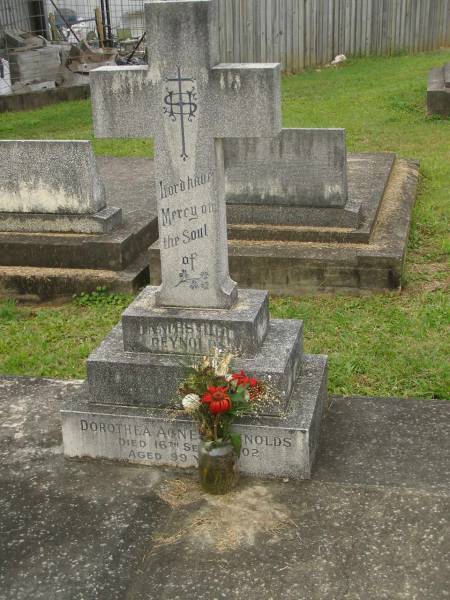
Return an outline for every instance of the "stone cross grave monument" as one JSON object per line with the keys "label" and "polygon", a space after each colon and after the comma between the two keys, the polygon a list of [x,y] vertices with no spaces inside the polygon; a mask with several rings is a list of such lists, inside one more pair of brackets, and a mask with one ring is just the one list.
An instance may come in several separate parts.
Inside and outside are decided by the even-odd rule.
{"label": "stone cross grave monument", "polygon": [[228,274],[228,265],[222,143],[219,138],[227,136],[273,136],[280,131],[280,65],[217,64],[216,0],[185,0],[147,3],[145,9],[147,33],[153,59],[149,68],[101,68],[92,73],[95,130],[98,136],[133,135],[128,126],[127,99],[133,97],[132,107],[141,107],[131,119],[137,129],[142,119],[152,123],[156,145],[155,175],[158,192],[158,211],[161,246],[162,286],[146,288],[123,314],[120,323],[88,360],[88,381],[79,398],[68,400],[62,410],[65,454],[74,457],[100,457],[141,463],[189,467],[196,466],[198,437],[196,426],[185,414],[168,409],[192,357],[206,354],[214,347],[234,352],[234,368],[245,370],[272,383],[280,399],[261,414],[236,424],[243,437],[240,469],[248,474],[309,477],[317,445],[322,411],[326,400],[327,357],[304,355],[302,321],[269,320],[268,292],[238,289]]}
{"label": "stone cross grave monument", "polygon": [[163,305],[220,308],[229,307],[236,301],[236,286],[229,278],[225,204],[222,200],[224,185],[222,146],[219,137],[272,136],[281,131],[279,64],[218,64],[218,44],[215,38],[217,11],[216,2],[205,1],[168,1],[147,3],[145,8],[148,51],[152,59],[151,66],[123,68],[107,67],[95,70],[91,76],[95,132],[98,137],[140,137],[142,129],[155,138],[155,167],[161,254],[162,285],[157,294],[157,303]]}

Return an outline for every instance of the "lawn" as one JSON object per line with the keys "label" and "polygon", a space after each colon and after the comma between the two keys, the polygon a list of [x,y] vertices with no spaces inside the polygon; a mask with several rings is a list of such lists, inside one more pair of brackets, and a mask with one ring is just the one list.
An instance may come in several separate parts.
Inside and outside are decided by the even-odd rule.
{"label": "lawn", "polygon": [[[422,174],[418,199],[414,212],[402,293],[357,298],[346,296],[324,296],[272,299],[271,308],[273,316],[305,319],[306,351],[328,354],[330,358],[330,393],[436,398],[445,398],[450,396],[449,336],[450,314],[448,257],[450,250],[448,219],[450,208],[450,120],[426,116],[425,104],[427,73],[430,68],[450,60],[450,50],[419,55],[350,60],[343,67],[310,71],[298,76],[285,77],[283,81],[283,107],[284,125],[290,127],[346,127],[349,151],[395,151],[402,157],[420,158]],[[58,307],[17,307],[11,302],[0,303],[0,373],[72,378],[85,376],[84,359],[119,318],[130,297],[98,293]],[[3,114],[0,118],[0,138],[93,139],[89,100],[62,104],[27,113]],[[93,140],[97,154],[123,156],[149,156],[152,151],[151,140]]]}

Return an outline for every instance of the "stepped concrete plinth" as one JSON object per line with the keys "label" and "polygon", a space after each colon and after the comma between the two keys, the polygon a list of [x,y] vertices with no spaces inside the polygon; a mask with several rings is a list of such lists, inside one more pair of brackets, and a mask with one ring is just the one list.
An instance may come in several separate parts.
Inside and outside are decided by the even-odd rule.
{"label": "stepped concrete plinth", "polygon": [[[179,382],[185,377],[187,368],[193,360],[179,354],[157,354],[150,352],[129,352],[124,349],[122,325],[120,323],[89,357],[87,363],[89,393],[95,403],[136,405],[161,407],[171,403],[177,396]],[[232,368],[237,371],[243,370],[270,383],[273,388],[277,390],[281,403],[272,407],[282,406],[289,397],[300,370],[303,357],[303,322],[296,320],[272,320],[269,325],[267,334],[257,353],[251,357],[243,356],[235,356],[231,364]]]}
{"label": "stepped concrete plinth", "polygon": [[[83,388],[78,396],[64,403],[61,412],[63,423],[64,453],[68,457],[113,459],[136,464],[191,468],[197,466],[199,437],[197,426],[186,414],[172,409],[143,406],[106,405],[93,403],[87,389]],[[241,434],[242,444],[239,466],[241,472],[250,475],[264,477],[292,477],[298,479],[309,479],[319,440],[320,423],[323,411],[327,403],[327,360],[325,356],[305,355],[297,378],[288,402],[281,408],[276,405],[276,412],[270,406],[267,412],[243,418],[236,423],[233,429]]]}
{"label": "stepped concrete plinth", "polygon": [[[149,331],[142,324],[158,310],[159,324],[166,314],[171,328],[179,335],[184,336],[186,325],[175,314],[198,313],[198,309],[154,308],[155,288],[149,287],[124,312],[121,322],[89,357],[87,363],[88,378],[78,394],[63,405],[62,413],[65,454],[72,457],[106,458],[148,465],[175,466],[186,468],[197,466],[198,439],[197,426],[180,408],[179,384],[186,376],[189,368],[213,340],[224,341],[224,349],[231,351],[238,337],[208,337],[197,355],[182,344],[183,352],[161,351],[161,345],[143,344]],[[270,388],[271,400],[263,403],[255,414],[239,420],[234,429],[242,434],[243,448],[239,466],[244,473],[261,476],[287,476],[306,479],[310,476],[318,441],[321,417],[327,402],[327,357],[303,354],[303,322],[295,320],[268,320],[267,293],[253,290],[239,290],[235,309],[204,311],[214,313],[214,320],[197,321],[204,331],[217,321],[217,313],[222,313],[224,327],[232,331],[236,324],[232,316],[239,314],[239,305],[247,308],[246,317],[253,315],[246,327],[261,319],[260,338],[243,337],[247,342],[241,345],[241,352],[233,358],[231,369],[238,371],[242,369],[265,382]],[[127,348],[124,333],[127,329],[131,340],[141,339],[138,351]],[[130,317],[138,322],[130,330]],[[229,323],[225,319],[226,313],[231,317]]]}

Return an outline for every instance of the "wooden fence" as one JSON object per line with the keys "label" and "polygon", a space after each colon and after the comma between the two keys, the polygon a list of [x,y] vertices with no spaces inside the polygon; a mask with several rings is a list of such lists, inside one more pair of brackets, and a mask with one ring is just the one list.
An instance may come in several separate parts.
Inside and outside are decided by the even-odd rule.
{"label": "wooden fence", "polygon": [[299,72],[305,68],[328,63],[338,54],[356,56],[373,54],[386,55],[402,52],[412,53],[450,46],[450,0],[219,0],[219,33],[221,62],[281,62],[287,72]]}

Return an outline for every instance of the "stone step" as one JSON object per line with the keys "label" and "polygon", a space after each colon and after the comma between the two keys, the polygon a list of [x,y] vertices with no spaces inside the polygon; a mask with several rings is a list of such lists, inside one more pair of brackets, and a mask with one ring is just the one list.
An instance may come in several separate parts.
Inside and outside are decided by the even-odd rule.
{"label": "stone step", "polygon": [[233,204],[227,203],[227,218],[229,224],[243,224],[247,223],[260,224],[291,225],[300,225],[315,227],[330,227],[335,226],[345,228],[357,228],[361,220],[361,201],[354,203],[349,203],[343,207],[308,207],[288,205],[282,206],[263,204],[258,205],[244,204]]}
{"label": "stone step", "polygon": [[228,226],[228,238],[231,240],[277,241],[290,242],[308,242],[331,243],[367,243],[370,236],[370,232],[360,231],[355,229],[340,227],[311,227],[279,225],[245,224],[240,225],[235,224]]}
{"label": "stone step", "polygon": [[66,214],[24,213],[0,212],[0,231],[5,232],[30,233],[69,233],[88,234],[109,233],[120,227],[122,220],[122,208],[107,207],[95,213],[91,214]]}
{"label": "stone step", "polygon": [[239,355],[252,356],[256,354],[267,333],[269,317],[268,296],[267,291],[240,289],[236,304],[231,309],[218,309],[163,307],[156,305],[156,293],[159,288],[148,286],[122,314],[124,346],[126,351],[135,352],[174,353],[203,355],[208,353],[212,347],[230,351]]}
{"label": "stone step", "polygon": [[136,292],[149,282],[149,273],[147,253],[143,252],[129,265],[124,270],[116,271],[101,269],[79,269],[45,268],[14,266],[0,266],[0,297],[12,297],[25,302],[39,302],[51,300],[58,298],[71,298],[75,295],[92,292],[99,287],[103,287],[112,292],[129,293]]}
{"label": "stone step", "polygon": [[[90,356],[87,362],[88,380],[90,402],[102,404],[138,406],[157,406],[166,405],[176,399],[179,384],[185,376],[187,368],[190,364],[189,357],[172,354],[155,354],[147,352],[138,353],[124,351],[122,328],[120,323]],[[235,357],[232,364],[233,369],[245,371],[268,382],[284,401],[267,409],[267,413],[276,413],[282,410],[290,396],[294,382],[300,370],[303,358],[303,322],[296,320],[270,320],[268,333],[258,353],[252,358]]]}
{"label": "stone step", "polygon": [[124,225],[112,232],[103,234],[43,233],[30,233],[0,232],[0,261],[3,266],[13,266],[96,269],[121,270],[136,258],[138,254],[147,248],[157,236],[157,225],[156,219],[142,225],[138,229]]}

